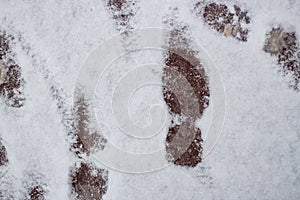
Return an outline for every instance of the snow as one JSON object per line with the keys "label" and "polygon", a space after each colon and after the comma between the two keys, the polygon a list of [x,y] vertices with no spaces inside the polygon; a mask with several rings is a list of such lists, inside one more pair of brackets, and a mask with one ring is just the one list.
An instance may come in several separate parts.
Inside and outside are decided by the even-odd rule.
{"label": "snow", "polygon": [[[280,67],[276,63],[276,59],[263,51],[265,35],[273,26],[280,26],[288,30],[295,31],[300,39],[300,0],[230,1],[214,1],[231,5],[235,3],[249,11],[250,19],[248,41],[243,43],[214,31],[192,12],[195,1],[137,1],[138,11],[131,22],[135,28],[154,27],[165,27],[164,20],[172,15],[173,8],[178,7],[177,16],[180,21],[189,25],[189,30],[195,42],[203,47],[216,67],[222,79],[226,97],[226,115],[222,134],[212,152],[195,168],[180,167],[171,165],[158,171],[140,174],[131,174],[113,170],[100,163],[96,165],[109,170],[108,190],[103,200],[168,199],[255,199],[300,199],[300,175],[300,93],[288,87],[289,80],[278,72]],[[14,47],[16,62],[22,67],[22,76],[25,81],[25,105],[21,108],[13,108],[0,101],[0,135],[8,153],[9,165],[0,168],[0,191],[5,191],[3,199],[23,199],[27,186],[36,181],[47,186],[46,199],[70,199],[69,171],[75,162],[74,156],[69,150],[69,142],[65,125],[50,91],[51,85],[55,85],[65,101],[67,110],[72,107],[73,95],[77,75],[82,64],[92,50],[100,44],[118,33],[113,20],[103,1],[73,1],[69,0],[33,1],[0,0],[0,29],[16,36],[16,41],[21,38],[22,43],[16,43]],[[122,75],[134,67],[147,63],[162,63],[162,55],[160,51],[144,50],[130,53],[127,58],[122,57],[110,65],[106,73],[98,83],[96,91],[96,111],[99,121],[105,124],[104,130],[106,138],[120,148],[132,152],[149,152],[163,148],[167,128],[150,140],[132,139],[118,129],[111,113],[111,108],[107,106],[112,94],[112,88]],[[162,99],[160,87],[148,86],[137,91],[129,103],[129,115],[136,124],[146,126],[151,122],[149,112],[151,105],[159,104],[167,111]],[[199,126],[206,130],[210,111],[207,110]],[[133,34],[128,40],[136,41]]]}

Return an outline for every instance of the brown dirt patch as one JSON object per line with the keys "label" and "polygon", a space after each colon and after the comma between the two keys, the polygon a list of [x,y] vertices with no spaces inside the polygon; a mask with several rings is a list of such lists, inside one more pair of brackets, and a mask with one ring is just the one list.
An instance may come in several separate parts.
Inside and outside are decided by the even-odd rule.
{"label": "brown dirt patch", "polygon": [[76,103],[75,101],[75,106],[74,110],[75,120],[74,124],[75,128],[75,141],[72,145],[73,152],[74,150],[78,156],[83,153],[84,153],[88,155],[92,152],[103,149],[106,142],[106,139],[100,135],[97,131],[93,131],[89,126],[90,120],[90,114],[88,109],[88,105],[83,95],[79,96],[78,97]]}
{"label": "brown dirt patch", "polygon": [[8,35],[4,32],[4,33],[0,32],[0,80],[1,78],[0,85],[0,96],[1,96],[6,99],[7,104],[13,107],[22,107],[24,102],[23,91],[22,86],[23,88],[24,81],[21,77],[21,67],[14,62],[14,57],[11,50],[10,45],[14,38],[12,36]]}
{"label": "brown dirt patch", "polygon": [[130,23],[130,22],[132,18],[136,13],[137,9],[135,0],[108,0],[107,4],[106,4],[108,8],[112,14],[113,19],[116,21],[117,27],[117,28],[120,32],[121,30],[126,32],[127,31],[133,29],[133,28]]}
{"label": "brown dirt patch", "polygon": [[72,194],[76,199],[81,200],[91,200],[95,199],[99,200],[105,193],[107,189],[108,171],[101,169],[96,168],[92,163],[87,164],[84,160],[86,154],[88,157],[91,152],[104,148],[106,140],[96,132],[90,129],[90,118],[89,105],[83,94],[77,95],[74,103],[74,107],[70,111],[66,103],[66,99],[64,99],[62,95],[63,91],[59,89],[53,84],[50,89],[54,99],[57,101],[57,108],[62,116],[62,121],[65,127],[68,132],[68,136],[72,138],[71,143],[70,149],[77,157],[77,161],[80,162],[78,166],[73,168],[70,174],[71,182],[70,186],[71,188]]}
{"label": "brown dirt patch", "polygon": [[72,194],[76,199],[81,200],[97,200],[102,199],[102,196],[107,192],[108,171],[98,168],[91,163],[86,163],[82,158],[82,154],[88,155],[92,152],[98,150],[103,149],[106,142],[106,139],[105,139],[95,131],[92,131],[89,126],[90,122],[90,116],[88,108],[89,107],[87,102],[83,95],[78,95],[75,103],[74,112],[74,133],[75,140],[71,146],[71,150],[76,153],[76,154],[81,160],[78,166],[71,170],[71,180]]}
{"label": "brown dirt patch", "polygon": [[[196,52],[191,49],[187,33],[188,27],[180,25],[174,25],[176,22],[172,19],[170,24],[173,29],[167,44],[168,52],[166,52],[165,65],[163,77],[163,96],[166,103],[169,108],[169,112],[173,117],[171,126],[169,129],[166,140],[166,149],[169,156],[169,161],[174,163],[176,165],[193,167],[201,162],[202,150],[202,141],[200,129],[196,127],[195,123],[198,118],[202,116],[204,110],[209,104],[209,98],[210,94],[208,84],[208,79],[205,74],[205,70],[196,56]],[[176,117],[182,118],[178,124]]]}
{"label": "brown dirt patch", "polygon": [[272,28],[272,30],[268,32],[264,47],[264,51],[272,55],[277,56],[277,62],[281,67],[285,75],[292,74],[293,80],[290,86],[295,90],[298,91],[300,90],[299,82],[300,80],[300,48],[298,40],[295,32],[287,32],[282,28]]}
{"label": "brown dirt patch", "polygon": [[77,95],[72,109],[69,109],[66,103],[67,102],[63,95],[64,91],[57,88],[55,83],[50,88],[53,97],[57,102],[57,108],[62,116],[62,121],[65,127],[68,132],[68,136],[72,138],[70,142],[71,144],[70,149],[77,157],[78,162],[81,162],[79,166],[73,168],[70,173],[71,183],[70,185],[72,193],[76,199],[83,200],[91,200],[95,199],[99,200],[106,191],[107,189],[107,181],[108,171],[94,167],[92,164],[88,164],[84,161],[85,155],[89,155],[93,151],[104,148],[104,145],[106,141],[105,139],[90,128],[90,118],[89,105],[83,94]]}
{"label": "brown dirt patch", "polygon": [[249,30],[247,28],[243,28],[242,25],[250,23],[250,18],[247,11],[243,11],[238,5],[234,5],[234,12],[230,12],[229,8],[224,4],[210,3],[209,4],[201,2],[196,3],[194,8],[197,16],[201,17],[204,21],[208,25],[220,33],[224,34],[226,36],[230,36],[234,38],[243,42],[246,42],[247,40]]}
{"label": "brown dirt patch", "polygon": [[8,163],[7,152],[5,147],[0,140],[0,166],[4,165]]}
{"label": "brown dirt patch", "polygon": [[47,193],[46,189],[47,185],[45,182],[45,178],[44,174],[40,173],[40,171],[39,169],[34,167],[34,165],[32,166],[28,166],[28,169],[30,169],[30,171],[25,171],[23,181],[23,185],[26,190],[26,193],[24,194],[24,198],[21,199],[32,200],[44,200],[46,199],[45,196]]}
{"label": "brown dirt patch", "polygon": [[36,186],[30,189],[29,194],[30,200],[45,200],[44,193],[45,195],[45,193],[44,189],[40,186],[38,186],[40,185]]}
{"label": "brown dirt patch", "polygon": [[91,164],[81,162],[81,163],[78,164],[81,166],[76,167],[72,170],[71,177],[72,193],[76,199],[81,200],[97,200],[102,199],[102,196],[106,193],[107,189],[107,182],[108,180],[107,175],[107,171],[103,169],[99,169]]}
{"label": "brown dirt patch", "polygon": [[59,89],[53,84],[50,88],[53,97],[57,102],[57,108],[62,117],[62,122],[65,127],[68,134],[68,140],[71,144],[70,146],[70,150],[75,153],[77,157],[82,158],[83,153],[84,154],[88,155],[92,152],[103,149],[106,143],[106,139],[96,131],[90,128],[90,115],[89,106],[87,101],[82,93],[77,95],[73,107],[69,108],[66,102],[67,100],[62,95],[65,91]]}

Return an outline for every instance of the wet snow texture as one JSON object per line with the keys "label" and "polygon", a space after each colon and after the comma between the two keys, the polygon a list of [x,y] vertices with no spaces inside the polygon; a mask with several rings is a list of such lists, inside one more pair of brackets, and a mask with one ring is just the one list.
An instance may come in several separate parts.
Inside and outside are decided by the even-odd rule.
{"label": "wet snow texture", "polygon": [[[206,2],[176,0],[171,2],[151,1],[131,1],[120,11],[117,5],[108,9],[108,1],[35,1],[27,2],[26,1],[0,1],[1,58],[8,49],[12,50],[9,57],[12,63],[1,62],[1,77],[18,87],[24,78],[24,88],[21,83],[18,91],[14,89],[13,97],[20,92],[25,96],[25,103],[16,103],[15,99],[9,100],[9,84],[4,91],[2,86],[0,102],[0,156],[2,164],[0,168],[0,199],[71,199],[75,196],[85,198],[91,194],[91,190],[104,200],[165,199],[188,199],[192,200],[205,199],[299,199],[300,175],[300,148],[299,121],[300,115],[299,92],[287,86],[293,78],[294,70],[287,64],[296,57],[289,54],[296,49],[271,54],[276,54],[278,61],[264,51],[264,46],[267,42],[273,27],[280,27],[293,38],[299,38],[300,29],[299,24],[300,2],[292,0],[264,1],[220,1]],[[155,173],[132,175],[109,170],[107,175],[104,165],[95,166],[84,153],[80,156],[70,151],[75,131],[72,98],[75,80],[81,64],[93,48],[113,35],[133,28],[148,27],[164,27],[163,18],[175,9],[179,10],[176,16],[190,27],[190,37],[206,49],[215,63],[223,80],[226,96],[226,119],[222,135],[215,148],[208,157],[203,158],[202,162],[193,168],[180,167],[172,165]],[[238,6],[250,20],[245,17],[240,18],[234,5]],[[215,20],[223,11],[226,17],[221,20]],[[285,70],[285,77],[278,74],[278,68]],[[213,11],[207,13],[207,19],[202,15],[206,8]],[[11,65],[12,72],[8,73],[3,68]],[[77,175],[85,178],[76,180]],[[224,9],[219,11],[221,4]],[[238,30],[235,37],[234,30]],[[226,38],[222,35],[231,36]]]}

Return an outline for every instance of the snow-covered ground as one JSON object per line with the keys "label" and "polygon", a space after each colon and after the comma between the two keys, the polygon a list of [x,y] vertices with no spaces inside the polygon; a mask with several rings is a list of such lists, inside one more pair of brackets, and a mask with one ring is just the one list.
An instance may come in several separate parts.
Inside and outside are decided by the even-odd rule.
{"label": "snow-covered ground", "polygon": [[[223,199],[300,199],[300,92],[289,87],[290,76],[283,76],[275,57],[263,51],[267,32],[274,27],[282,27],[288,31],[295,32],[298,39],[300,38],[300,0],[230,1],[209,1],[226,4],[231,9],[234,4],[247,11],[252,23],[246,25],[249,30],[247,42],[242,42],[232,37],[226,37],[209,26],[196,14],[194,8],[197,1],[184,1],[180,0],[164,1],[154,0],[148,1],[136,0],[133,15],[129,20],[130,26],[123,26],[117,23],[104,0],[77,1],[65,0],[33,1],[0,0],[0,30],[15,37],[12,44],[14,60],[21,68],[21,75],[24,80],[24,106],[17,108],[9,106],[4,98],[0,98],[0,142],[6,147],[8,163],[0,167],[0,199],[30,199],[28,190],[38,184],[43,187],[45,199],[56,200],[72,199],[70,171],[80,158],[70,151],[71,140],[68,133],[71,129],[66,113],[72,110],[74,93],[77,77],[81,67],[85,60],[98,45],[105,42],[125,29],[129,33],[122,35],[125,49],[137,45],[138,37],[130,33],[132,28],[138,29],[150,27],[161,28],[168,28],[165,21],[173,17],[180,23],[187,25],[191,41],[201,46],[207,53],[222,79],[225,95],[225,106],[226,114],[222,133],[214,149],[195,167],[183,167],[172,164],[165,168],[149,173],[133,174],[115,170],[88,157],[82,158],[108,171],[107,191],[101,199],[106,200],[131,200],[140,199],[151,200],[170,199],[174,200]],[[135,67],[150,63],[161,64],[160,72],[163,67],[163,52],[150,49],[131,53],[116,60],[108,68],[98,82],[96,88],[95,113],[102,128],[104,137],[112,143],[125,151],[144,153],[164,148],[168,123],[159,134],[149,140],[132,138],[123,133],[115,124],[110,104],[113,90],[118,80],[126,73]],[[163,100],[161,86],[152,84],[137,90],[128,104],[129,115],[135,124],[143,127],[151,124],[150,105],[158,104],[167,112],[167,108]],[[207,108],[199,122],[205,136],[211,108]]]}

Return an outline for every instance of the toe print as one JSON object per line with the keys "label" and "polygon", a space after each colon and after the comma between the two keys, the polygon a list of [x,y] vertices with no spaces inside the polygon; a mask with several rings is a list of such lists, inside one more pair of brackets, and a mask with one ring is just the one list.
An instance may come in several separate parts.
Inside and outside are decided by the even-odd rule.
{"label": "toe print", "polygon": [[196,4],[194,9],[197,16],[203,19],[205,23],[209,25],[212,28],[221,33],[227,37],[232,37],[240,41],[247,42],[249,29],[247,27],[248,24],[250,24],[250,18],[247,11],[243,11],[239,6],[235,5],[233,7],[234,12],[230,10],[227,5],[223,4],[211,3],[207,4],[202,2]]}
{"label": "toe print", "polygon": [[281,68],[285,76],[286,75],[291,75],[292,79],[290,85],[290,87],[299,92],[300,88],[299,84],[300,78],[300,48],[298,40],[295,32],[288,32],[281,28],[274,28],[268,32],[264,47],[264,51],[272,55],[277,57],[277,63]]}

